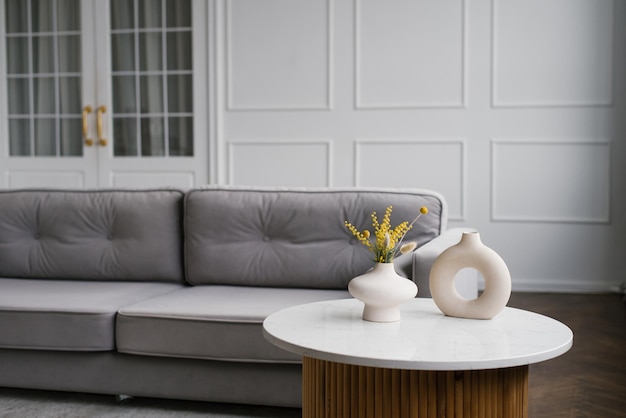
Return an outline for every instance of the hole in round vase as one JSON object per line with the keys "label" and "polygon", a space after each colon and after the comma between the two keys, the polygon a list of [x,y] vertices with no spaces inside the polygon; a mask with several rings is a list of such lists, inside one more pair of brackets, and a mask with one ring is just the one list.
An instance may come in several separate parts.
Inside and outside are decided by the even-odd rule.
{"label": "hole in round vase", "polygon": [[[458,271],[455,276],[454,281],[455,288],[460,295],[466,299],[476,299],[480,295],[480,291],[484,289],[484,279],[481,273],[477,270],[469,266]],[[478,279],[478,286],[479,292],[475,295],[477,279]]]}

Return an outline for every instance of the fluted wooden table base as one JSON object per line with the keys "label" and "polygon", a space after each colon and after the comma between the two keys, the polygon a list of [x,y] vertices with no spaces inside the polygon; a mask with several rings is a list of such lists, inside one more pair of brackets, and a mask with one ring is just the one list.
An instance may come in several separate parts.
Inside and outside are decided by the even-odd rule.
{"label": "fluted wooden table base", "polygon": [[350,365],[304,357],[303,362],[303,418],[332,417],[388,418],[395,417],[470,417],[489,418],[528,417],[528,366],[523,366],[499,369],[458,371],[436,371],[402,370]]}

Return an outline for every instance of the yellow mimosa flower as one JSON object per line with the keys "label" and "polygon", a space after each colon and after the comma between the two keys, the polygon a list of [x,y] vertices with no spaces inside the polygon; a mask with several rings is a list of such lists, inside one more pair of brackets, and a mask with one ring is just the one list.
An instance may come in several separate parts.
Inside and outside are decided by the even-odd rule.
{"label": "yellow mimosa flower", "polygon": [[374,254],[374,262],[385,263],[391,263],[397,254],[403,254],[413,251],[418,246],[414,242],[401,245],[406,234],[420,217],[428,213],[428,208],[424,206],[421,207],[417,216],[411,223],[404,221],[392,229],[391,220],[392,206],[388,206],[383,217],[382,223],[379,223],[376,212],[372,212],[371,216],[373,229],[373,240],[372,235],[367,229],[361,232],[353,225],[347,221],[343,223],[351,233]]}

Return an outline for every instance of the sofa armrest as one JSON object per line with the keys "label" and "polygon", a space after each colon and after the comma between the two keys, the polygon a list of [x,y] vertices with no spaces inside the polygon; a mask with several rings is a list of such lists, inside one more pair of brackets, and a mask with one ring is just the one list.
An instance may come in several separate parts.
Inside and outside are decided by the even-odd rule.
{"label": "sofa armrest", "polygon": [[[463,232],[471,232],[476,230],[469,228],[454,228],[444,231],[441,235],[420,247],[410,254],[412,263],[411,264],[412,272],[411,276],[418,287],[418,297],[431,297],[429,282],[430,272],[433,264],[439,255],[448,248],[459,243]],[[457,290],[461,296],[470,299],[475,299],[478,295],[478,290],[479,272],[473,269],[462,269],[457,275],[455,279]]]}

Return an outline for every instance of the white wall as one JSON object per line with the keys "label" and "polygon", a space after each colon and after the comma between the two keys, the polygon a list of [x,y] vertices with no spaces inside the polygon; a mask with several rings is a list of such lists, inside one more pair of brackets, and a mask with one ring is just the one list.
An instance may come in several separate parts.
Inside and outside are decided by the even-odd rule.
{"label": "white wall", "polygon": [[540,291],[604,291],[626,280],[626,167],[626,117],[626,2],[609,0],[218,0],[209,12],[216,28],[211,37],[214,92],[212,163],[213,182],[239,185],[374,186],[431,188],[445,194],[450,206],[451,226],[474,226],[480,231],[483,241],[502,255],[511,270],[514,289]]}

